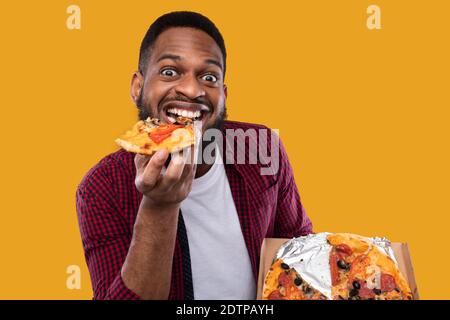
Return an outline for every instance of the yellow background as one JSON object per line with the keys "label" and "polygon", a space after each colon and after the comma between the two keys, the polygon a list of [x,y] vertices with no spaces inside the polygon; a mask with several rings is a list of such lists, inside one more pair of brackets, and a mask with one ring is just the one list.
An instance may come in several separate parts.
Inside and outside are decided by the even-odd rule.
{"label": "yellow background", "polygon": [[[136,67],[140,42],[150,23],[162,13],[181,9],[196,10],[210,17],[223,32],[229,54],[227,78],[229,89],[228,109],[231,119],[265,124],[278,129],[287,148],[304,204],[315,226],[315,231],[341,231],[386,236],[395,241],[409,242],[421,298],[446,299],[450,285],[448,245],[449,211],[449,77],[449,1],[224,1],[80,1],[3,1],[0,12],[1,52],[1,124],[2,154],[0,159],[1,199],[0,241],[1,245],[0,299],[90,299],[92,295],[88,271],[84,259],[76,217],[74,196],[77,185],[87,170],[105,155],[115,150],[114,139],[136,121],[136,111],[129,96],[130,76]],[[66,267],[73,264],[82,266],[82,290],[67,290],[66,285]],[[373,3],[380,5],[382,30],[368,30],[366,26],[366,7]],[[72,3],[81,7],[81,30],[66,29],[66,9]]]}

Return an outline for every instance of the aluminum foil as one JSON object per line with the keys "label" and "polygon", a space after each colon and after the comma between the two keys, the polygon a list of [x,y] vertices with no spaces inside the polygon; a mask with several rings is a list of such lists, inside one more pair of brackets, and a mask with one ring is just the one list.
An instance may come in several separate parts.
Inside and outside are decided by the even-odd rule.
{"label": "aluminum foil", "polygon": [[[331,233],[325,233],[312,234],[305,236],[291,239],[280,247],[276,255],[276,259],[281,259],[291,267],[295,269],[300,276],[312,287],[320,292],[329,299],[332,299],[331,292],[332,283],[331,278],[331,274],[329,264],[329,258],[332,247],[327,241],[327,236]],[[373,237],[375,238],[368,238],[377,248],[390,257],[397,264],[394,254],[389,241],[385,238]]]}
{"label": "aluminum foil", "polygon": [[369,238],[375,246],[376,247],[383,253],[388,255],[395,263],[397,266],[398,268],[398,264],[395,257],[393,250],[391,246],[391,242],[386,238],[383,238],[376,237],[372,238]]}

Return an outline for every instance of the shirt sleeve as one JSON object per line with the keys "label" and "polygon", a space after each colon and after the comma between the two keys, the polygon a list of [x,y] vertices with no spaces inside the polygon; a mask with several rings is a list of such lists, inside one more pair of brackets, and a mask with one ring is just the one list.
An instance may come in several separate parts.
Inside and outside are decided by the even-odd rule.
{"label": "shirt sleeve", "polygon": [[290,238],[305,235],[312,233],[312,224],[302,205],[299,193],[295,181],[292,169],[285,149],[281,141],[282,140],[277,137],[279,144],[279,160],[278,191],[278,197],[275,221],[274,236],[280,238]]}
{"label": "shirt sleeve", "polygon": [[85,257],[90,274],[95,300],[120,300],[124,299],[139,300],[139,296],[125,286],[121,276],[121,269],[126,257],[131,240],[131,235],[120,209],[111,179],[101,169],[97,169],[87,175],[78,188],[76,195],[77,214]]}

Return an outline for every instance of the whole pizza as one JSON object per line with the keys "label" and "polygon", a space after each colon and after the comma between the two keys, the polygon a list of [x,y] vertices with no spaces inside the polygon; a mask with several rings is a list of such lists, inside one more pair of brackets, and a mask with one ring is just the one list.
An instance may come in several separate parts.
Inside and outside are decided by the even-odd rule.
{"label": "whole pizza", "polygon": [[265,279],[262,295],[262,299],[275,300],[317,300],[321,299],[344,300],[412,300],[412,294],[407,282],[399,270],[393,254],[389,254],[390,244],[387,240],[383,239],[366,238],[358,235],[343,233],[321,233],[293,239],[281,247]]}

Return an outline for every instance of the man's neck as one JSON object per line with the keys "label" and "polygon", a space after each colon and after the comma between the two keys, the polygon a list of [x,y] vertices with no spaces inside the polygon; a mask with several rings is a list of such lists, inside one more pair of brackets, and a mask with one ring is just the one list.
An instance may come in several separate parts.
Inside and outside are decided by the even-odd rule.
{"label": "man's neck", "polygon": [[199,164],[196,169],[195,178],[198,178],[202,176],[208,172],[212,166],[212,164]]}

